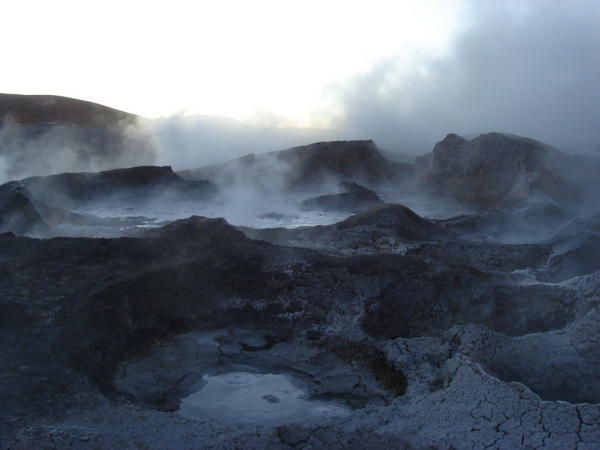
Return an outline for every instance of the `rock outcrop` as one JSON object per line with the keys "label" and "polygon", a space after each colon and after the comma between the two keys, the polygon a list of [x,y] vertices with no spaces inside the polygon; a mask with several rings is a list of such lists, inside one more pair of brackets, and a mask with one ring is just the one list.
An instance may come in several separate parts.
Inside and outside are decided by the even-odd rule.
{"label": "rock outcrop", "polygon": [[0,186],[0,232],[12,232],[16,234],[38,233],[46,231],[48,227],[28,197],[25,189],[17,183],[8,183]]}
{"label": "rock outcrop", "polygon": [[112,200],[142,202],[158,197],[171,195],[183,201],[190,198],[205,199],[214,193],[212,186],[206,181],[186,181],[174,173],[169,166],[140,166],[129,168],[90,173],[68,173],[39,177],[30,177],[20,181],[35,200],[52,206],[65,207],[73,207],[92,202]]}
{"label": "rock outcrop", "polygon": [[422,241],[445,241],[451,234],[436,224],[421,217],[405,206],[393,204],[383,204],[365,212],[354,215],[336,224],[312,227],[257,229],[245,227],[240,227],[248,237],[269,241],[275,244],[311,248],[333,254],[405,253],[414,243]]}
{"label": "rock outcrop", "polygon": [[499,207],[515,205],[539,196],[561,203],[578,201],[582,193],[576,183],[567,176],[566,165],[571,166],[575,163],[570,156],[536,140],[500,133],[487,133],[470,140],[465,139],[455,134],[450,134],[443,140],[436,144],[430,157],[421,158],[420,163],[426,167],[422,182],[423,186],[440,195],[450,196],[468,204],[484,207]]}
{"label": "rock outcrop", "polygon": [[339,193],[318,196],[307,199],[301,202],[300,208],[304,210],[337,211],[354,213],[363,212],[384,203],[374,191],[353,182],[342,182],[338,185]]}
{"label": "rock outcrop", "polygon": [[366,212],[355,215],[337,224],[336,227],[341,230],[352,230],[372,228],[380,230],[388,230],[405,239],[421,240],[436,239],[444,236],[444,232],[435,224],[421,217],[405,206],[396,204],[389,204],[376,207]]}
{"label": "rock outcrop", "polygon": [[324,142],[263,154],[252,154],[224,164],[188,171],[179,172],[184,179],[207,179],[226,186],[238,182],[242,182],[274,189],[282,187],[289,189],[307,188],[313,186],[328,185],[349,179],[369,185],[406,182],[412,175],[412,165],[389,161],[380,154],[374,141],[342,141]]}

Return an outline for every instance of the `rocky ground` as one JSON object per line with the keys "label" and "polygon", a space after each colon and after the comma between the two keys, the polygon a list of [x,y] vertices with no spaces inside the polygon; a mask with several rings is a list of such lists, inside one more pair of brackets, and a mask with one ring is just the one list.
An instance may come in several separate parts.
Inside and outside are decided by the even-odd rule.
{"label": "rocky ground", "polygon": [[[67,207],[90,196],[104,196],[125,183],[120,198],[129,199],[146,179],[157,179],[145,193],[167,190],[204,199],[214,194],[209,185],[185,181],[165,167],[128,172],[40,179],[1,186],[0,205],[20,226],[0,235],[0,399],[0,449],[106,449],[288,448],[509,449],[597,449],[600,445],[600,241],[600,215],[576,213],[574,204],[549,196],[539,206],[544,187],[536,184],[528,201],[443,220],[428,219],[400,204],[381,204],[332,225],[291,229],[236,227],[221,219],[194,216],[157,227],[129,228],[114,238],[47,237],[55,225],[48,219],[93,221],[91,217],[73,216]],[[40,200],[43,186],[75,179],[75,196],[56,205]],[[461,155],[488,146],[450,136],[442,147]],[[283,390],[268,393],[261,379],[284,384]],[[246,396],[243,383],[251,384],[258,397]],[[535,239],[521,233],[524,226],[539,232]],[[439,185],[438,171],[423,178]],[[502,201],[513,202],[506,189]],[[511,233],[522,239],[505,239]]]}
{"label": "rocky ground", "polygon": [[[2,306],[2,443],[5,448],[321,448],[364,448],[384,444],[397,448],[596,448],[600,438],[598,370],[600,363],[597,344],[600,260],[587,261],[563,280],[556,258],[583,261],[564,241],[520,246],[464,242],[439,232],[433,224],[427,242],[410,235],[412,245],[403,252],[355,248],[352,256],[339,256],[252,240],[220,219],[189,218],[135,238],[102,239],[60,238],[41,240],[7,234],[1,237]],[[186,418],[177,413],[178,405],[204,375],[233,362],[260,372],[272,370],[301,374],[308,382],[312,398],[334,399],[352,410],[347,416],[269,426],[258,423],[224,424],[218,420]],[[205,351],[194,333],[220,333],[226,336],[224,344]],[[375,225],[364,225],[363,234],[379,233]],[[371,214],[371,223],[385,222],[377,210]],[[339,236],[354,230],[337,226]]]}

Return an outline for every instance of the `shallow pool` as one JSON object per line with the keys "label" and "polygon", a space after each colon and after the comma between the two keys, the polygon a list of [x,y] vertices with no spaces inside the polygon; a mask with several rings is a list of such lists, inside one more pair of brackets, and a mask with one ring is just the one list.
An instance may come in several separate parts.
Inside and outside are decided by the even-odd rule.
{"label": "shallow pool", "polygon": [[210,418],[226,422],[235,422],[277,424],[345,415],[349,413],[350,409],[336,403],[311,399],[308,387],[298,378],[290,374],[256,373],[245,371],[232,371],[212,376],[204,376],[200,389],[181,400],[179,413],[186,416],[204,419]]}

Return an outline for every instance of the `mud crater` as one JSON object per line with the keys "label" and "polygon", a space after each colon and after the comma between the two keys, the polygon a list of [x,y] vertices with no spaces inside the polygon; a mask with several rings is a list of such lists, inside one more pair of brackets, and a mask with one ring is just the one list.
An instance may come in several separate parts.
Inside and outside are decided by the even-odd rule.
{"label": "mud crater", "polygon": [[230,328],[203,332],[193,332],[177,336],[155,346],[145,355],[135,360],[122,363],[114,375],[113,383],[118,392],[138,404],[165,411],[176,411],[184,416],[202,419],[212,418],[224,422],[247,422],[277,424],[345,415],[368,405],[385,405],[398,393],[384,387],[368,366],[348,362],[334,353],[285,339],[274,330]]}

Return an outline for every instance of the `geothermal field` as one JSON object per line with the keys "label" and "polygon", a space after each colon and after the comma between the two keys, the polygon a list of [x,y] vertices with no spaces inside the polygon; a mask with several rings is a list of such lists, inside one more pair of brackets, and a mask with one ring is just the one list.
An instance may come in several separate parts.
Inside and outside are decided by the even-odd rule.
{"label": "geothermal field", "polygon": [[[411,162],[395,162],[371,140],[328,141],[249,155],[205,166],[179,170],[152,164],[142,137],[104,131],[128,119],[101,108],[87,117],[88,106],[71,102],[62,115],[42,109],[3,127],[11,133],[12,168],[0,188],[0,449],[365,449],[382,448],[415,449],[598,449],[600,438],[600,158],[566,152],[527,137],[491,132],[470,136],[448,135]],[[50,163],[58,158],[24,145],[31,139],[58,131],[80,142],[93,142],[96,153],[80,160],[96,162],[77,171],[58,173]],[[109,151],[110,167],[93,170]],[[15,135],[26,157],[15,153]]]}

